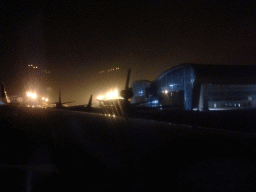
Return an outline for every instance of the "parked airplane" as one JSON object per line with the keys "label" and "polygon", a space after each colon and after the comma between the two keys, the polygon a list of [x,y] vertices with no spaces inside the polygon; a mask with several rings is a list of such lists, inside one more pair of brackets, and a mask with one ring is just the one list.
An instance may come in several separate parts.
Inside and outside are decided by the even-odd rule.
{"label": "parked airplane", "polygon": [[59,101],[58,102],[50,103],[51,104],[55,104],[56,105],[55,108],[60,109],[66,108],[67,107],[63,105],[65,104],[72,103],[76,101],[62,102],[61,99],[61,90],[59,90]]}
{"label": "parked airplane", "polygon": [[85,107],[89,109],[90,108],[92,107],[92,95],[91,95],[88,103],[87,106],[83,105],[73,106],[68,107],[68,109],[72,109],[71,110],[73,109],[80,108],[85,108]]}
{"label": "parked airplane", "polygon": [[124,99],[103,99],[98,99],[100,106],[106,115],[107,114],[112,114],[122,116],[126,116],[131,107],[131,104],[129,100],[133,95],[132,89],[130,87],[129,89],[130,73],[131,69],[129,68],[125,85],[125,89],[120,92],[120,96]]}
{"label": "parked airplane", "polygon": [[96,113],[103,114],[103,112],[102,108],[98,107],[92,107],[92,100],[93,96],[91,95],[88,103],[85,107],[85,105],[71,106],[66,108],[64,108],[68,110],[79,111],[85,112]]}
{"label": "parked airplane", "polygon": [[51,104],[55,104],[57,106],[54,108],[58,109],[62,109],[75,111],[90,112],[97,113],[101,113],[102,115],[103,111],[101,108],[93,107],[92,106],[92,100],[93,96],[91,94],[89,101],[87,105],[68,106],[64,106],[63,104],[72,103],[75,101],[66,102],[62,102],[61,99],[61,92],[59,89],[59,101]]}
{"label": "parked airplane", "polygon": [[[98,100],[100,103],[100,105],[105,114],[112,114],[120,116],[130,116],[135,117],[133,114],[137,111],[142,109],[141,107],[139,108],[137,107],[138,105],[147,103],[152,101],[141,102],[133,104],[131,104],[130,100],[133,96],[133,92],[131,88],[129,86],[131,70],[129,67],[125,84],[125,88],[120,93],[120,95],[123,99],[102,100]],[[148,108],[145,109],[148,110]],[[144,106],[143,109],[145,108]]]}

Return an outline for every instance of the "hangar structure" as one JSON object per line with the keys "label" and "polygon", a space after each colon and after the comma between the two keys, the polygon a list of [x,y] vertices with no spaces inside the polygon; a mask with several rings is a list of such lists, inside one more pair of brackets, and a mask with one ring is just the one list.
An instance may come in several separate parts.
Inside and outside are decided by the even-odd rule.
{"label": "hangar structure", "polygon": [[256,108],[256,66],[252,65],[210,65],[185,63],[177,66],[166,71],[153,81],[151,82],[145,80],[133,82],[131,86],[134,93],[131,103],[134,104],[141,102],[143,106],[150,107],[157,107],[161,109],[170,109],[193,110],[205,111],[210,110],[229,110],[233,109]]}

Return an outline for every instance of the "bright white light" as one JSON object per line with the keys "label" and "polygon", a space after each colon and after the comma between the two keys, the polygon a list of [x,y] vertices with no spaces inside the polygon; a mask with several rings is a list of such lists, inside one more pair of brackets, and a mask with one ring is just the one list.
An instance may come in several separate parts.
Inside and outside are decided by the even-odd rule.
{"label": "bright white light", "polygon": [[165,90],[164,93],[167,94],[168,94],[168,90]]}
{"label": "bright white light", "polygon": [[36,93],[26,92],[27,96],[32,98],[34,99],[38,98],[37,97]]}
{"label": "bright white light", "polygon": [[111,91],[110,91],[106,93],[106,99],[117,99],[118,97],[118,90],[116,89]]}
{"label": "bright white light", "polygon": [[32,93],[31,97],[34,99],[38,97],[37,96],[36,93]]}
{"label": "bright white light", "polygon": [[112,90],[107,92],[106,93],[105,95],[101,95],[96,98],[99,100],[111,100],[120,99],[124,99],[120,97],[118,89],[114,89],[116,90]]}
{"label": "bright white light", "polygon": [[105,97],[102,95],[101,95],[96,98],[99,100],[103,100]]}
{"label": "bright white light", "polygon": [[48,102],[48,98],[46,98],[45,101]]}
{"label": "bright white light", "polygon": [[31,93],[30,92],[26,92],[27,96],[30,97],[31,95]]}
{"label": "bright white light", "polygon": [[45,100],[44,96],[42,99],[43,100]]}

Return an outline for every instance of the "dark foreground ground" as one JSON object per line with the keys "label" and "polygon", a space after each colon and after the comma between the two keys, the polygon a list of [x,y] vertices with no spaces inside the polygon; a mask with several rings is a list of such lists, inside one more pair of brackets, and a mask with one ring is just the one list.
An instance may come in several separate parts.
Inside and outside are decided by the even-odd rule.
{"label": "dark foreground ground", "polygon": [[[1,191],[8,189],[8,191],[142,191],[256,191],[256,136],[251,132],[239,132],[217,129],[212,129],[186,125],[178,125],[147,120],[124,118],[77,112],[49,109],[18,108],[5,106],[0,106],[0,184]],[[251,129],[253,127],[245,127]]]}

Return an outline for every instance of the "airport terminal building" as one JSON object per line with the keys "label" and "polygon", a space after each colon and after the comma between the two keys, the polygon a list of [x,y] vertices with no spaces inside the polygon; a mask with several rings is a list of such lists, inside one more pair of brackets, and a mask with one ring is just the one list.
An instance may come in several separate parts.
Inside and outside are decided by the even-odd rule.
{"label": "airport terminal building", "polygon": [[194,110],[204,111],[211,110],[229,110],[233,109],[256,108],[256,66],[252,65],[214,65],[192,64],[182,64],[166,71],[152,82],[146,81],[145,80],[132,83],[131,87],[134,93],[131,103],[134,104],[141,102],[143,106],[152,107],[157,107],[163,109],[171,109]]}
{"label": "airport terminal building", "polygon": [[131,86],[133,93],[133,97],[131,99],[131,103],[135,103],[144,102],[146,99],[146,88],[147,90],[150,86],[151,82],[147,80],[138,80],[133,82],[132,82]]}

